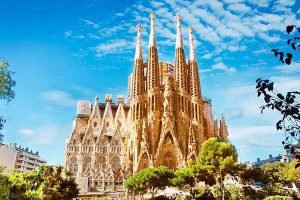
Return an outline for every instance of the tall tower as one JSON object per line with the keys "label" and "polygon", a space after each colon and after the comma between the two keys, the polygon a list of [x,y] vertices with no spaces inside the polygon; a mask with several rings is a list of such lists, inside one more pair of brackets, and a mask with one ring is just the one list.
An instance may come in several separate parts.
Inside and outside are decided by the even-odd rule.
{"label": "tall tower", "polygon": [[138,24],[140,25],[137,25],[137,39],[135,56],[134,61],[134,67],[132,81],[132,102],[131,102],[133,106],[132,109],[132,119],[135,120],[142,119],[144,115],[143,95],[145,90],[144,83],[144,72],[143,65],[142,48],[141,33],[142,25]]}
{"label": "tall tower", "polygon": [[176,38],[175,57],[175,81],[177,88],[176,102],[177,106],[177,115],[176,120],[177,134],[178,140],[180,144],[180,148],[182,149],[185,159],[187,155],[188,138],[189,124],[189,118],[188,116],[190,108],[190,98],[188,93],[187,82],[187,65],[186,65],[184,49],[182,36],[181,31],[181,21],[182,17],[179,15],[176,16],[177,24],[177,34]]}
{"label": "tall tower", "polygon": [[157,145],[159,136],[159,128],[160,106],[161,101],[160,100],[160,95],[159,70],[158,55],[156,43],[156,39],[154,21],[155,17],[154,12],[150,14],[151,23],[151,27],[149,39],[148,53],[147,68],[147,108],[149,129],[149,133],[151,133],[150,138],[150,150],[153,155],[155,153],[155,149]]}
{"label": "tall tower", "polygon": [[137,25],[137,39],[135,56],[134,61],[134,67],[132,79],[132,89],[131,110],[131,114],[132,120],[134,123],[135,134],[133,135],[135,141],[134,148],[134,149],[133,163],[135,167],[140,153],[141,146],[140,148],[140,144],[142,139],[142,128],[141,124],[143,123],[143,119],[145,114],[144,97],[144,93],[145,89],[144,84],[144,67],[142,53],[142,48],[141,33],[142,27],[139,23],[139,25]]}
{"label": "tall tower", "polygon": [[183,41],[181,33],[181,21],[182,17],[179,15],[176,16],[177,24],[177,33],[176,40],[175,67],[175,81],[177,81],[177,83],[179,91],[187,91],[186,72],[185,54],[184,52]]}
{"label": "tall tower", "polygon": [[197,107],[200,106],[201,102],[201,98],[200,81],[199,77],[198,68],[195,52],[194,44],[193,29],[192,27],[189,27],[189,37],[190,53],[189,60],[190,78],[190,91],[192,106],[192,119],[195,120],[199,121],[200,119],[200,108]]}
{"label": "tall tower", "polygon": [[159,70],[158,55],[156,43],[156,39],[154,21],[155,17],[154,13],[150,13],[151,25],[151,29],[149,39],[148,51],[147,68],[147,83],[148,99],[149,103],[148,112],[152,112],[156,111],[159,107],[158,106],[158,100],[157,91],[156,91],[159,87]]}
{"label": "tall tower", "polygon": [[[198,133],[193,136],[195,137],[197,141],[204,141],[204,133],[202,125],[203,118],[202,111],[203,110],[202,105],[202,101],[200,85],[200,81],[199,77],[198,68],[195,52],[194,42],[193,29],[192,27],[189,27],[189,44],[190,48],[189,55],[189,59],[188,64],[190,72],[189,77],[190,75],[190,87],[191,109],[191,122],[192,120],[191,126],[193,126],[193,129],[196,129],[196,133]],[[197,147],[196,151],[199,151],[199,147]]]}

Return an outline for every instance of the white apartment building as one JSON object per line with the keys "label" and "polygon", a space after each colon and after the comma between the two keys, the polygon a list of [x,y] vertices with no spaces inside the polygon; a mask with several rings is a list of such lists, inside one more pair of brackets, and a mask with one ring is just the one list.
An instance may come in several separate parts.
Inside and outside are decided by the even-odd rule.
{"label": "white apartment building", "polygon": [[41,159],[38,152],[35,152],[29,151],[28,147],[25,148],[21,146],[17,147],[16,143],[8,145],[6,144],[1,144],[0,142],[0,165],[3,166],[7,167],[7,169],[12,170],[10,169],[15,169],[20,172],[26,172],[31,171],[37,168],[38,166],[46,164],[45,160]]}

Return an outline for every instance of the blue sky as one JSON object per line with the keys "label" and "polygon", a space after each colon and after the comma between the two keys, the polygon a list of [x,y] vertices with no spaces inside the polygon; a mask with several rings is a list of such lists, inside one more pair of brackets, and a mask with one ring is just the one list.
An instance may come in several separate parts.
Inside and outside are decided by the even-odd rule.
{"label": "blue sky", "polygon": [[0,106],[0,113],[8,119],[3,131],[6,143],[14,142],[38,152],[52,164],[63,164],[65,138],[71,134],[72,121],[76,112],[75,106],[78,99],[93,100],[97,94],[102,102],[105,94],[110,93],[115,97],[120,94],[127,95],[127,77],[132,70],[136,35],[136,24],[142,24],[143,55],[146,60],[149,29],[149,14],[153,11],[156,15],[156,30],[159,59],[174,63],[176,24],[175,15],[180,14],[183,18],[183,35],[186,55],[188,52],[188,26],[193,26],[196,42],[196,51],[203,95],[212,100],[213,108],[218,116],[224,113],[228,126],[232,143],[236,145],[239,151],[241,161],[249,160],[254,161],[256,157],[267,158],[268,154],[276,155],[282,152],[281,142],[283,135],[276,131],[274,125],[280,116],[270,112],[261,115],[259,109],[262,101],[255,96],[255,80],[260,77],[269,78],[276,82],[275,86],[281,91],[300,90],[300,64],[294,63],[290,66],[285,66],[275,59],[270,50],[274,47],[293,52],[286,44],[285,26],[291,24],[300,24],[299,0],[266,0],[254,1],[250,0],[180,1],[173,0],[159,1],[126,1],[122,0],[82,1],[60,1],[0,0],[0,56],[8,60],[12,70],[16,72],[13,78],[18,82],[15,88],[16,98],[9,104],[2,102]]}

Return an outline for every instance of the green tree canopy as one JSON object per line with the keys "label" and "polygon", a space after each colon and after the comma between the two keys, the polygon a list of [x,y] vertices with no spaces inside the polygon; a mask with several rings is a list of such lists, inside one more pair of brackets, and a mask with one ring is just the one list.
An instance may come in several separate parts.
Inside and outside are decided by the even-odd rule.
{"label": "green tree canopy", "polygon": [[195,180],[193,170],[192,168],[182,168],[184,169],[180,169],[176,171],[175,170],[174,177],[171,181],[174,186],[181,187],[190,188],[194,186],[195,182]]}
{"label": "green tree canopy", "polygon": [[0,167],[0,199],[3,200],[8,200],[10,190],[10,186],[9,182],[8,177],[5,173],[5,168],[1,166]]}
{"label": "green tree canopy", "polygon": [[239,166],[240,170],[239,175],[241,183],[245,184],[246,185],[252,184],[254,182],[263,182],[264,180],[264,176],[263,172],[261,168],[252,168],[248,167],[245,165],[241,165]]}
{"label": "green tree canopy", "polygon": [[[8,102],[10,102],[15,97],[15,93],[13,89],[13,88],[16,84],[16,82],[12,79],[12,75],[15,73],[11,71],[10,72],[9,67],[10,67],[8,62],[3,60],[0,60],[0,100],[4,100]],[[0,115],[0,130],[2,129],[5,122],[5,120],[2,115],[1,117]]]}
{"label": "green tree canopy", "polygon": [[3,60],[0,60],[0,100],[5,100],[8,102],[9,102],[15,97],[15,93],[13,90],[14,85],[15,87],[16,82],[12,79],[12,75],[15,73],[9,70],[9,68],[10,66],[8,62]]}
{"label": "green tree canopy", "polygon": [[144,192],[148,189],[152,196],[152,198],[159,189],[163,189],[167,186],[168,186],[172,185],[171,180],[174,176],[174,172],[170,169],[164,166],[159,166],[161,167],[153,168],[147,168],[138,172],[134,175],[130,177],[129,178],[125,183],[125,187],[130,191],[137,192]]}
{"label": "green tree canopy", "polygon": [[223,195],[224,200],[224,179],[226,175],[234,175],[238,172],[237,154],[234,147],[230,143],[222,141],[216,138],[210,138],[202,144],[202,146],[198,158],[196,165],[196,171],[198,171],[198,174],[211,177],[214,177],[215,182],[219,185]]}
{"label": "green tree canopy", "polygon": [[[38,200],[42,199],[49,200],[55,200],[59,199],[70,200],[78,196],[79,190],[74,178],[67,172],[63,173],[63,169],[61,166],[57,167],[47,166],[42,166],[37,169],[26,173],[22,173],[15,171],[11,174],[6,174],[5,177],[7,178],[9,191],[2,199],[17,200]],[[0,180],[1,182],[1,175]]]}
{"label": "green tree canopy", "polygon": [[279,179],[284,182],[287,183],[295,183],[299,184],[300,182],[300,168],[297,168],[295,167],[298,162],[295,158],[294,160],[293,160],[289,163],[285,165],[279,173]]}

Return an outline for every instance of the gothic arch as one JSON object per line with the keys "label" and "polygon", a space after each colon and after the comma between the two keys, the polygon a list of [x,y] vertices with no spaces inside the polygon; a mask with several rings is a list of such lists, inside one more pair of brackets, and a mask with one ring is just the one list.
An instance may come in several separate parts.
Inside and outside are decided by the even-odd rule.
{"label": "gothic arch", "polygon": [[144,150],[142,150],[139,156],[137,166],[136,171],[140,171],[141,170],[149,167],[150,165],[150,159],[148,151]]}
{"label": "gothic arch", "polygon": [[160,165],[166,166],[170,168],[175,169],[181,166],[183,161],[183,157],[178,142],[175,137],[173,132],[170,130],[166,130],[168,131],[163,132],[159,144],[156,156],[156,160],[154,164],[156,166],[162,166]]}

